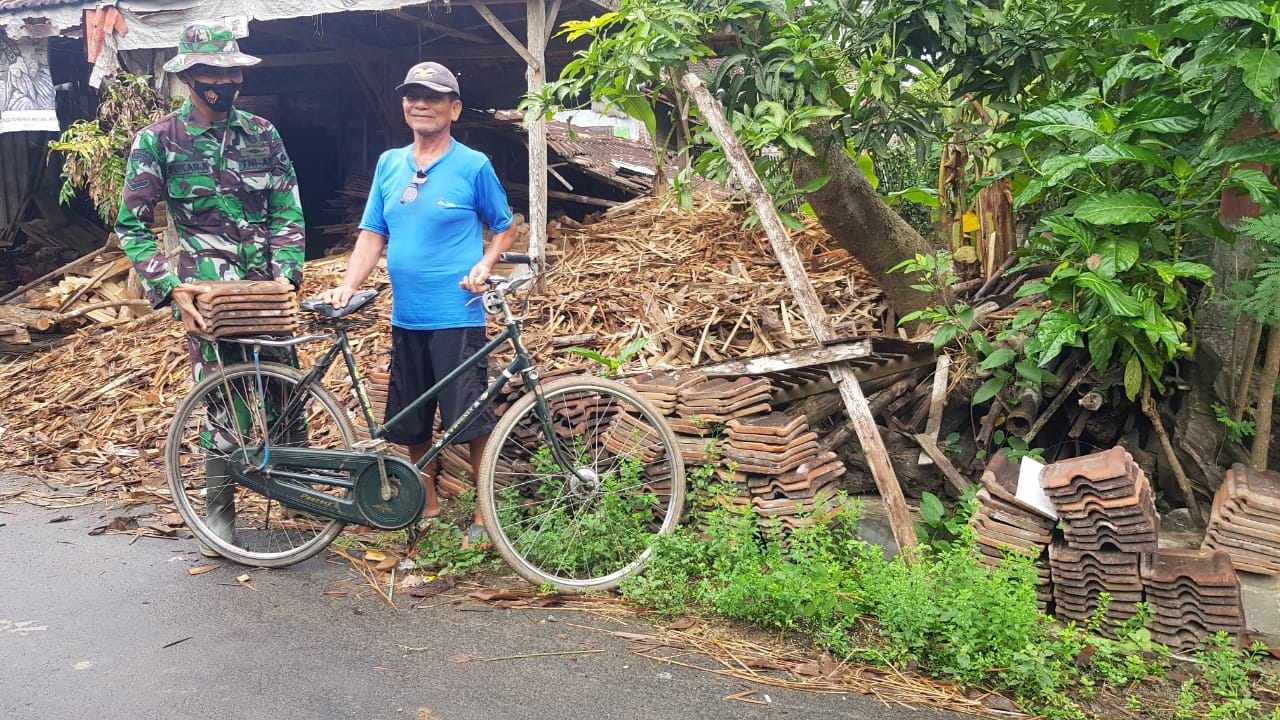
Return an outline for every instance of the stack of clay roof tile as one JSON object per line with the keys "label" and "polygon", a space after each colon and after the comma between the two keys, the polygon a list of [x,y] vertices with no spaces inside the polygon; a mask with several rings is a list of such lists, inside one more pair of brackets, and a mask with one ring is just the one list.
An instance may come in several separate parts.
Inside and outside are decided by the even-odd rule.
{"label": "stack of clay roof tile", "polygon": [[1055,605],[1055,614],[1058,618],[1084,622],[1092,618],[1099,607],[1101,593],[1108,593],[1111,598],[1100,631],[1111,636],[1114,627],[1138,614],[1138,603],[1143,602],[1143,586],[1139,563],[1140,554],[1110,550],[1088,550],[1071,548],[1065,541],[1057,540],[1048,547]]}
{"label": "stack of clay roof tile", "polygon": [[817,434],[810,429],[804,416],[791,416],[779,411],[752,416],[733,418],[726,423],[726,437],[723,449],[724,462],[734,470],[722,469],[721,478],[736,484],[739,492],[736,502],[750,505],[757,514],[788,530],[812,524],[814,514],[826,510],[837,492],[836,480],[846,469],[835,453],[819,451]]}
{"label": "stack of clay roof tile", "polygon": [[[651,372],[625,379],[626,383],[655,405],[670,420],[675,414],[680,391],[705,382],[707,377],[698,372]],[[717,438],[710,422],[675,421],[671,423],[686,467],[696,467],[702,465],[709,458],[709,447]]]}
{"label": "stack of clay roof tile", "polygon": [[1043,468],[1039,481],[1058,515],[1064,534],[1050,546],[1050,563],[1056,617],[1087,622],[1099,607],[1101,593],[1112,596],[1099,631],[1112,635],[1116,627],[1137,614],[1137,604],[1143,600],[1143,589],[1139,569],[1139,553],[1156,549],[1158,545],[1158,523],[1149,482],[1130,454],[1121,447],[1057,462]]}
{"label": "stack of clay roof tile", "polygon": [[1224,481],[1216,493],[1202,548],[1226,550],[1236,569],[1273,576],[1280,571],[1280,474],[1273,471],[1254,470],[1238,463],[1227,472]]}
{"label": "stack of clay roof tile", "polygon": [[207,326],[202,330],[193,327],[187,318],[187,330],[215,337],[227,337],[247,335],[275,335],[292,333],[298,326],[295,297],[291,288],[275,281],[216,281],[200,283],[211,288],[196,297],[196,306]]}
{"label": "stack of clay roof tile", "polygon": [[1177,650],[1190,650],[1204,638],[1219,632],[1238,634],[1243,630],[1244,621],[1239,580],[1227,552],[1219,550],[1172,549],[1167,548],[1141,554],[1141,575],[1145,588],[1145,596],[1152,613],[1149,625],[1154,639]]}
{"label": "stack of clay roof tile", "polygon": [[998,565],[1006,552],[1012,551],[1024,554],[1033,560],[1037,568],[1037,597],[1041,610],[1047,612],[1052,599],[1051,578],[1046,551],[1052,539],[1055,521],[1034,510],[1016,498],[1019,469],[1004,454],[996,454],[989,463],[980,478],[980,487],[975,497],[977,506],[971,521],[974,527],[983,562],[993,567]]}
{"label": "stack of clay roof tile", "polygon": [[735,379],[721,378],[708,379],[679,389],[675,410],[676,416],[690,424],[726,423],[730,420],[771,411],[770,400],[772,392],[772,386],[767,378],[740,377]]}
{"label": "stack of clay roof tile", "polygon": [[1151,487],[1145,475],[1123,448],[1115,447],[1109,450],[1053,463],[1045,468],[1041,475],[1041,484],[1059,516],[1067,543],[1075,549],[1100,550],[1108,549],[1129,552],[1155,550],[1158,544],[1158,522]]}

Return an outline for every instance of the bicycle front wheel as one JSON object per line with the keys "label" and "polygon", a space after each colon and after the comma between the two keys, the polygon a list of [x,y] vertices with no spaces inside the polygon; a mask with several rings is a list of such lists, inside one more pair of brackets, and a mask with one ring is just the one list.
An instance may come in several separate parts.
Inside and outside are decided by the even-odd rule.
{"label": "bicycle front wheel", "polygon": [[486,445],[478,485],[478,499],[493,545],[516,572],[535,585],[551,584],[564,593],[612,589],[623,578],[644,568],[659,536],[674,531],[684,506],[684,467],[674,435],[661,413],[647,400],[630,388],[605,378],[584,376],[554,380],[543,386],[548,415],[543,416],[534,393],[521,397],[503,414]]}
{"label": "bicycle front wheel", "polygon": [[[176,509],[199,541],[227,559],[250,566],[281,567],[306,560],[324,550],[342,530],[344,522],[296,511],[234,482],[231,476],[232,464],[263,447],[268,440],[271,446],[349,449],[355,436],[344,409],[328,391],[316,384],[301,388],[302,373],[290,366],[262,362],[259,371],[251,364],[234,364],[200,381],[178,405],[167,436],[165,452],[166,474]],[[310,487],[344,497],[349,487],[324,483],[324,475],[307,470],[318,478]]]}

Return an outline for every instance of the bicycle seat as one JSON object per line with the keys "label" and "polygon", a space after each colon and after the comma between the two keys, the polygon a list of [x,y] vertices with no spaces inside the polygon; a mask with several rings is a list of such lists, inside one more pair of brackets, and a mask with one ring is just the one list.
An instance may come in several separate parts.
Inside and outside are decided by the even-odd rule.
{"label": "bicycle seat", "polygon": [[355,293],[344,307],[339,309],[332,306],[315,298],[302,301],[299,306],[301,310],[313,312],[330,319],[341,319],[359,311],[369,305],[375,297],[379,294],[379,290],[363,290]]}

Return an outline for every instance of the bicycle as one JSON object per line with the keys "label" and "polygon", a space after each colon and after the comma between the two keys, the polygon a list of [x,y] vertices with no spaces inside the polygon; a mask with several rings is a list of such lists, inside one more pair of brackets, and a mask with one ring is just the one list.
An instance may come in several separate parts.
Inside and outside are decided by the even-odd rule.
{"label": "bicycle", "polygon": [[[221,339],[252,346],[253,361],[228,364],[198,383],[178,405],[165,443],[166,474],[177,510],[198,540],[232,561],[251,566],[281,567],[304,561],[323,551],[349,523],[390,531],[409,527],[419,519],[426,494],[421,471],[509,381],[518,384],[520,396],[501,414],[483,453],[477,498],[492,545],[517,573],[538,587],[549,583],[564,593],[608,589],[645,566],[658,536],[674,531],[683,509],[686,477],[676,438],[660,411],[634,389],[613,380],[586,375],[543,381],[521,340],[522,322],[510,302],[537,277],[530,272],[520,277],[491,277],[483,301],[487,312],[501,316],[504,329],[475,354],[394,417],[379,426],[346,331],[353,324],[370,320],[352,317],[371,305],[378,291],[361,291],[341,310],[309,299],[299,305],[325,333],[286,338],[265,336]],[[514,357],[456,422],[443,431],[416,465],[389,453],[383,434],[463,372],[508,343]],[[341,354],[370,440],[357,441],[350,413],[321,382]],[[218,536],[205,521],[203,507],[209,494],[233,490],[237,520],[231,541]],[[319,340],[331,342],[307,371],[260,359],[262,347],[286,348]],[[530,265],[529,255],[505,253],[502,262]]]}

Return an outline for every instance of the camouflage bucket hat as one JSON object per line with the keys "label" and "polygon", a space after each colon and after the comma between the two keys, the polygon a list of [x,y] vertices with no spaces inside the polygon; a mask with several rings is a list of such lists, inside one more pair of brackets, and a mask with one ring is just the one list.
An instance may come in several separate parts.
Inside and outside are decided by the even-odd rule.
{"label": "camouflage bucket hat", "polygon": [[219,67],[243,67],[257,64],[261,59],[240,52],[231,29],[220,23],[201,22],[187,25],[182,31],[178,46],[178,54],[162,66],[167,71],[173,73],[181,72],[194,65],[201,64]]}

